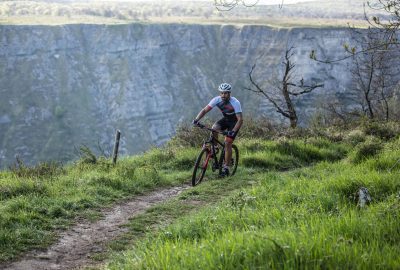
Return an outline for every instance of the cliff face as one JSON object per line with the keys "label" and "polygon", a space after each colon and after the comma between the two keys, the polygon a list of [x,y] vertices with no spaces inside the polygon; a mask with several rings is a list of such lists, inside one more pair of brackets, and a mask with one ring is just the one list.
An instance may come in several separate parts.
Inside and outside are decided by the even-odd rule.
{"label": "cliff face", "polygon": [[[310,60],[309,54],[312,49],[316,49],[322,58],[332,58],[343,54],[342,44],[346,41],[346,29],[279,29],[262,26],[159,24],[131,24],[127,25],[73,25],[51,26],[0,26],[0,168],[11,164],[17,154],[28,164],[44,160],[70,161],[74,155],[74,146],[85,144],[93,148],[99,145],[108,151],[116,128],[122,131],[121,154],[141,152],[153,145],[161,145],[173,135],[178,124],[183,121],[188,121],[217,94],[216,87],[223,81],[233,84],[234,94],[241,101],[245,114],[265,114],[269,117],[277,117],[272,108],[260,97],[241,89],[249,84],[248,74],[253,64],[258,63],[254,75],[260,83],[279,74],[282,70],[281,58],[288,44],[293,44],[295,51],[293,59],[296,63],[298,79],[323,81],[325,89],[318,90],[301,102],[305,114],[310,114],[318,101],[329,95],[345,92],[350,83],[345,61],[335,65],[324,65]],[[218,117],[218,113],[213,113],[210,118]]]}

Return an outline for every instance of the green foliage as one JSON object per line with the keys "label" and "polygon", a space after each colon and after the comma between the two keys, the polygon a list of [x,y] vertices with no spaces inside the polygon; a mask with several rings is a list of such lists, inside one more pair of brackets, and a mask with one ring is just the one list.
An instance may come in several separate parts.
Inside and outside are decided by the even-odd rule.
{"label": "green foliage", "polygon": [[366,140],[366,136],[364,132],[358,129],[354,129],[356,130],[351,130],[351,131],[347,133],[344,139],[345,141],[353,146],[354,146],[365,141]]}
{"label": "green foliage", "polygon": [[155,155],[151,152],[139,158],[120,159],[115,166],[108,160],[102,157],[96,158],[96,163],[81,161],[54,171],[41,164],[34,168],[29,168],[21,165],[10,171],[0,173],[0,200],[2,204],[0,211],[1,218],[0,223],[0,261],[8,260],[17,256],[28,249],[48,245],[54,238],[53,229],[66,227],[78,215],[83,215],[87,211],[92,211],[98,207],[107,205],[118,199],[140,193],[168,184],[178,183],[176,179],[172,179],[167,182],[166,178],[152,163],[148,156]]}
{"label": "green foliage", "polygon": [[358,163],[366,159],[374,156],[381,150],[383,146],[382,142],[378,139],[370,136],[365,141],[365,142],[358,144],[354,149],[349,155],[349,160],[354,163]]}
{"label": "green foliage", "polygon": [[[258,268],[268,266],[272,268],[335,268],[339,265],[349,268],[366,268],[374,264],[386,269],[398,268],[399,216],[399,199],[400,183],[397,176],[400,169],[400,138],[381,140],[373,136],[365,136],[364,131],[352,133],[346,130],[340,130],[343,141],[333,142],[330,136],[299,130],[290,134],[279,131],[271,136],[273,140],[264,140],[260,134],[236,140],[242,156],[236,176],[224,179],[208,178],[202,184],[183,193],[178,200],[179,208],[160,206],[143,216],[133,227],[143,238],[134,249],[110,264],[109,269],[156,269],[169,268],[173,269]],[[76,163],[56,169],[48,165],[33,169],[20,165],[12,170],[0,172],[0,260],[4,261],[15,257],[27,250],[48,245],[53,239],[53,230],[64,228],[78,216],[82,216],[115,201],[165,185],[175,185],[189,182],[192,167],[201,144],[194,147],[184,146],[178,133],[176,138],[165,147],[152,149],[142,155],[119,159],[115,166],[109,159],[95,156],[90,150]],[[372,203],[365,209],[357,209],[357,192],[360,187],[367,187],[373,199]],[[175,219],[171,226],[162,225],[160,234],[152,233],[154,225],[165,219]],[[216,205],[199,210],[199,205],[221,201]],[[186,217],[179,213],[186,213],[197,208],[198,212]],[[348,154],[347,147],[355,146]]]}
{"label": "green foliage", "polygon": [[242,190],[230,199],[230,206],[235,209],[238,209],[240,214],[240,217],[242,217],[243,208],[250,204],[252,204],[256,198],[257,197],[251,196],[244,191]]}
{"label": "green foliage", "polygon": [[320,137],[309,137],[308,135],[303,139],[289,139],[285,137],[278,138],[274,140],[248,139],[239,139],[238,144],[241,154],[241,159],[240,163],[247,167],[254,168],[260,168],[274,170],[285,170],[308,165],[311,163],[326,160],[335,161],[344,157],[347,152],[347,147],[345,144],[339,143],[334,144],[328,139]]}
{"label": "green foliage", "polygon": [[244,117],[244,123],[240,130],[238,137],[251,138],[270,138],[277,134],[281,128],[279,126],[275,125],[265,118],[262,118],[256,119],[248,117]]}
{"label": "green foliage", "polygon": [[80,158],[78,162],[78,163],[83,164],[96,164],[97,160],[97,158],[96,156],[88,146],[83,145],[79,147],[79,152]]}
{"label": "green foliage", "polygon": [[[194,127],[191,125],[185,124],[180,125],[177,129],[176,135],[171,139],[171,141],[167,144],[176,147],[193,147],[202,145],[202,144],[206,138],[207,139],[210,133],[211,132],[204,130],[199,129],[201,128]],[[210,121],[201,122],[210,128],[212,124]]]}
{"label": "green foliage", "polygon": [[365,121],[362,126],[363,131],[368,135],[375,136],[383,140],[386,140],[394,138],[398,136],[400,132],[400,128],[398,124],[394,122],[388,122],[384,123],[372,121]]}
{"label": "green foliage", "polygon": [[0,187],[0,201],[8,199],[19,196],[25,196],[30,194],[34,194],[38,196],[45,196],[48,194],[49,190],[44,184],[36,180],[27,178],[20,178],[13,181],[8,181],[3,183]]}
{"label": "green foliage", "polygon": [[[282,127],[277,126],[272,124],[269,120],[264,118],[256,119],[248,117],[244,117],[244,123],[239,132],[238,138],[270,138],[282,131]],[[199,128],[185,124],[178,127],[177,132],[173,139],[169,143],[170,146],[179,147],[191,147],[200,146],[208,137],[210,133],[209,131],[199,129]],[[203,123],[208,127],[212,127],[213,122],[207,121]]]}
{"label": "green foliage", "polygon": [[[342,161],[336,163],[322,162],[315,166],[284,173],[260,173],[251,175],[241,174],[241,181],[256,179],[257,183],[251,187],[231,194],[228,198],[214,206],[207,207],[199,212],[180,219],[158,233],[150,235],[136,244],[135,248],[119,256],[108,265],[107,269],[232,269],[243,268],[254,269],[267,267],[274,269],[334,269],[341,266],[350,269],[366,269],[372,267],[395,269],[400,266],[398,258],[400,234],[397,227],[400,220],[400,201],[398,195],[400,188],[400,182],[395,181],[395,175],[376,171],[365,163],[356,165]],[[357,208],[354,195],[362,185],[370,190],[373,201],[368,208],[361,210]],[[379,154],[375,159],[382,159],[385,155]]]}
{"label": "green foliage", "polygon": [[261,152],[252,154],[248,155],[248,154],[243,155],[242,159],[240,163],[247,167],[252,168],[266,169],[275,170],[285,170],[301,166],[301,165],[296,158],[275,152],[269,153],[271,152]]}
{"label": "green foliage", "polygon": [[365,163],[370,169],[373,169],[379,171],[383,171],[390,172],[394,173],[400,170],[400,139],[397,139],[397,140],[389,142],[390,143],[385,144],[382,152],[380,153],[379,158],[375,158],[367,160]]}
{"label": "green foliage", "polygon": [[57,162],[41,162],[34,166],[28,166],[24,164],[22,160],[17,157],[15,165],[9,167],[9,169],[16,177],[27,178],[42,178],[46,177],[51,178],[61,174],[66,172],[65,171],[61,164]]}

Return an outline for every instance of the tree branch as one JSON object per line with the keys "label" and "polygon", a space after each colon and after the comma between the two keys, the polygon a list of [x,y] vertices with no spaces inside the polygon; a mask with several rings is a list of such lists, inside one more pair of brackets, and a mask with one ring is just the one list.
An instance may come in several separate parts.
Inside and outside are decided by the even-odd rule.
{"label": "tree branch", "polygon": [[304,90],[300,91],[301,92],[294,92],[288,91],[290,95],[297,96],[304,94],[309,93],[318,88],[323,87],[324,87],[324,84],[310,85],[297,85],[293,84],[293,86],[295,86]]}
{"label": "tree branch", "polygon": [[[400,45],[400,43],[396,41],[397,42],[390,42],[381,44],[365,49],[358,51],[353,50],[349,51],[346,48],[346,44],[345,46],[345,50],[350,54],[346,56],[332,60],[322,60],[317,58],[315,49],[314,51],[313,49],[310,54],[310,58],[317,62],[321,63],[328,64],[339,62],[353,57],[360,54],[364,53],[368,53],[374,51],[378,49],[384,49],[385,51],[389,51],[387,46],[394,45]],[[351,48],[354,49],[356,48]]]}
{"label": "tree branch", "polygon": [[273,98],[268,95],[266,91],[263,90],[254,80],[252,76],[252,74],[256,66],[256,64],[255,63],[252,67],[250,72],[249,73],[249,78],[252,85],[256,87],[257,90],[256,90],[249,88],[243,88],[246,90],[260,94],[264,95],[273,105],[277,110],[277,111],[286,117],[289,117],[289,114],[284,111],[277,103]]}

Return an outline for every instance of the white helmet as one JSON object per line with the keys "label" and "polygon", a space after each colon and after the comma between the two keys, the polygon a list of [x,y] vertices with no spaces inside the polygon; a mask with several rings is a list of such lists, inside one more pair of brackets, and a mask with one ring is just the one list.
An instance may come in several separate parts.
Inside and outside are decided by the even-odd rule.
{"label": "white helmet", "polygon": [[222,83],[219,87],[218,90],[221,92],[231,92],[231,88],[232,88],[230,84],[226,83]]}

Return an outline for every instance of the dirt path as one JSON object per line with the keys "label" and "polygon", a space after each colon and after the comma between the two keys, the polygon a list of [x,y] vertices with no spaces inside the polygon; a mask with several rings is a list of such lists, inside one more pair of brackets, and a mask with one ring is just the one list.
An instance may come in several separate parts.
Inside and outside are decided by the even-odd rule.
{"label": "dirt path", "polygon": [[74,226],[60,235],[58,242],[49,247],[46,251],[40,252],[35,251],[28,254],[18,261],[7,265],[3,265],[4,269],[9,270],[29,270],[33,269],[37,270],[52,269],[71,269],[83,266],[91,262],[89,257],[92,253],[102,251],[106,243],[128,230],[126,227],[121,227],[121,225],[128,223],[129,219],[134,216],[143,212],[150,207],[156,204],[167,200],[178,195],[181,192],[190,186],[181,186],[157,190],[149,194],[136,197],[132,200],[126,201],[102,212],[104,216],[101,220],[93,223],[85,221]]}

